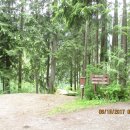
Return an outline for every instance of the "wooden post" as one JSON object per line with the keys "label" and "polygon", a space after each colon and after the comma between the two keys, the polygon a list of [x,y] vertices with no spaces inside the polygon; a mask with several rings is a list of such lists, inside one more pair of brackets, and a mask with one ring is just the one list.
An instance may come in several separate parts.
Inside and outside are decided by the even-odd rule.
{"label": "wooden post", "polygon": [[84,88],[81,88],[81,99],[83,99],[84,95]]}
{"label": "wooden post", "polygon": [[96,94],[96,84],[94,84],[94,94]]}
{"label": "wooden post", "polygon": [[84,77],[80,77],[80,82],[81,94],[81,99],[83,99],[84,95],[84,88],[86,80],[86,78]]}

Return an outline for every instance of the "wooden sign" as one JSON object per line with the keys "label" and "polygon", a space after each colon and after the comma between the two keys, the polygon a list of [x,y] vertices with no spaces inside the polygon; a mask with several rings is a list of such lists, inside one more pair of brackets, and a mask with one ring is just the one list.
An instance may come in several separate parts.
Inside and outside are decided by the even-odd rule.
{"label": "wooden sign", "polygon": [[80,77],[80,83],[81,93],[81,97],[83,100],[84,92],[84,88],[86,81],[86,77]]}
{"label": "wooden sign", "polygon": [[93,75],[95,74],[91,75],[91,80],[92,84],[105,84],[103,85],[108,84],[109,84],[109,76],[107,75]]}
{"label": "wooden sign", "polygon": [[86,77],[80,77],[80,85],[83,85],[84,86],[86,81]]}

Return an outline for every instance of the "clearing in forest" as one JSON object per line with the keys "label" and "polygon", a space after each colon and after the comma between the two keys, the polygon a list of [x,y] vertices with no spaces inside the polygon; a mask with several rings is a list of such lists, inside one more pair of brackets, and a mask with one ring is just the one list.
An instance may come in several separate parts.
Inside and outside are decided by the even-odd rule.
{"label": "clearing in forest", "polygon": [[99,109],[113,109],[111,108],[118,109],[123,109],[127,110],[130,109],[130,103],[118,103],[112,104],[105,106],[99,106],[82,110],[76,112],[65,114],[61,114],[57,115],[49,116],[47,114],[51,109],[62,104],[75,99],[75,97],[71,97],[59,95],[53,95],[31,94],[11,94],[9,95],[1,95],[0,98],[0,130],[26,130],[24,129],[31,130],[62,130],[60,129],[67,130],[116,130],[114,129],[123,130],[129,130],[130,128],[130,123],[129,125],[130,118],[130,114],[125,113],[123,114],[99,114]]}

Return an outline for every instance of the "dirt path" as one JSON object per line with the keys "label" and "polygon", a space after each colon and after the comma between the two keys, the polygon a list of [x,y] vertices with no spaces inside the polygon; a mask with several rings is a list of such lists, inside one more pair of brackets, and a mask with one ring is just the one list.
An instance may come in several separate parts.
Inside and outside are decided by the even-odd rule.
{"label": "dirt path", "polygon": [[[68,114],[63,114],[56,116],[47,117],[46,114],[50,109],[61,104],[74,99],[74,97],[61,96],[57,95],[46,95],[26,94],[14,94],[10,95],[4,95],[0,96],[0,130],[52,130],[130,130],[130,114],[127,114],[127,110],[130,109],[130,103],[120,103],[112,104],[106,107],[107,106],[101,107],[91,108],[77,112],[72,113]],[[125,109],[125,114],[99,114],[99,109]]]}

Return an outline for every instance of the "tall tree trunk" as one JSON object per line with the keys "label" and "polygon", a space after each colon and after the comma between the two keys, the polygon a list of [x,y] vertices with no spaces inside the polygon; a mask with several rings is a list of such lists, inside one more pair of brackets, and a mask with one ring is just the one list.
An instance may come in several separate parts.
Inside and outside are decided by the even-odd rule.
{"label": "tall tree trunk", "polygon": [[[100,62],[107,62],[107,29],[106,31],[107,27],[107,23],[106,25],[107,21],[107,18],[106,20],[107,14],[103,13],[105,14],[102,14],[101,19],[102,19],[102,23],[101,36],[101,51],[100,58]],[[108,1],[104,0],[101,2],[104,6],[105,7],[107,8],[107,2]]]}
{"label": "tall tree trunk", "polygon": [[19,60],[18,73],[18,91],[20,92],[22,85],[22,54],[20,50],[19,55]]}
{"label": "tall tree trunk", "polygon": [[75,57],[74,69],[74,89],[76,92],[76,86],[77,88],[76,81],[76,59]]}
{"label": "tall tree trunk", "polygon": [[[19,55],[19,60],[18,73],[18,91],[20,91],[22,87],[22,50],[20,50]],[[23,29],[24,19],[23,17],[24,9],[24,5],[25,4],[21,3],[21,13],[20,26],[20,30],[22,33]],[[23,40],[23,37],[21,33],[21,41]]]}
{"label": "tall tree trunk", "polygon": [[[9,82],[10,84],[10,79],[7,77],[4,78],[4,83],[5,87],[4,85],[6,93],[10,93],[10,86]],[[6,69],[9,73],[10,65],[11,65],[10,58],[7,54],[5,58],[6,60]]]}
{"label": "tall tree trunk", "polygon": [[[49,88],[49,76],[50,64],[50,55],[48,53],[47,60],[47,68],[46,79],[46,83],[48,90]],[[48,42],[48,50],[50,50],[50,42]]]}
{"label": "tall tree trunk", "polygon": [[35,59],[34,63],[35,65],[35,69],[34,67],[35,71],[35,75],[34,73],[35,79],[35,83],[36,89],[36,93],[39,93],[39,76],[37,63],[37,59]]}
{"label": "tall tree trunk", "polygon": [[116,48],[117,50],[118,44],[118,31],[117,33],[118,30],[114,27],[118,25],[118,0],[115,0],[114,13],[113,27],[113,31],[112,42],[112,52],[115,52]]}
{"label": "tall tree trunk", "polygon": [[2,77],[3,89],[3,93],[5,90],[5,84],[4,77]]}
{"label": "tall tree trunk", "polygon": [[[90,54],[86,51],[88,51],[87,46],[88,48],[88,39],[89,25],[87,20],[85,24],[85,28],[84,41],[84,50],[83,59],[83,63],[82,76],[85,77],[86,77],[86,73],[88,58],[88,54]],[[82,91],[81,94],[82,99],[84,95],[84,89],[83,87],[81,91]]]}
{"label": "tall tree trunk", "polygon": [[106,36],[106,29],[105,25],[102,25],[102,32],[101,36],[102,34],[101,39],[101,51],[100,58],[100,62],[107,61],[107,56],[106,58],[107,52],[107,43],[106,39],[107,41]]}
{"label": "tall tree trunk", "polygon": [[[127,54],[127,37],[126,32],[127,34],[127,29],[124,29],[124,27],[127,27],[127,13],[126,4],[126,0],[123,0],[123,11],[122,24],[123,29],[122,30],[122,34],[121,41],[122,49],[123,49],[125,54]],[[125,63],[127,66],[127,55],[125,58]]]}
{"label": "tall tree trunk", "polygon": [[72,60],[71,58],[70,67],[70,85],[72,91],[73,85],[73,65]]}
{"label": "tall tree trunk", "polygon": [[84,50],[83,59],[83,63],[82,76],[86,77],[86,70],[88,57],[87,49],[88,37],[88,22],[86,21],[85,29],[84,40]]}
{"label": "tall tree trunk", "polygon": [[[127,37],[126,32],[127,34],[127,29],[123,28],[126,27],[127,27],[127,13],[126,4],[126,0],[123,0],[123,9],[122,24],[122,30],[121,43],[121,47],[125,56],[125,61],[120,67],[120,70],[119,81],[123,88],[124,87],[126,86],[127,78]],[[121,69],[122,67],[123,69],[122,71]]]}
{"label": "tall tree trunk", "polygon": [[[96,16],[97,25],[96,28],[96,64],[100,63],[99,62],[99,39],[98,41],[99,33],[99,22],[98,17],[98,13],[97,11]],[[98,2],[97,3],[98,5]]]}
{"label": "tall tree trunk", "polygon": [[77,88],[79,85],[79,78],[80,68],[80,64],[79,55],[77,55],[76,66],[76,80]]}
{"label": "tall tree trunk", "polygon": [[55,75],[56,71],[56,60],[55,53],[57,49],[57,36],[56,33],[53,41],[51,44],[52,54],[51,59],[51,63],[50,70],[51,68],[50,72],[49,85],[49,89],[50,93],[53,93],[54,91]]}
{"label": "tall tree trunk", "polygon": [[[118,27],[117,29],[118,23],[118,0],[115,0],[114,9],[114,15],[113,24],[113,28],[112,43],[112,52],[115,54],[117,54],[116,56],[118,56],[118,53],[117,55],[118,43]],[[111,67],[115,69],[118,69],[116,68],[117,62],[118,61],[114,59],[112,62]],[[118,82],[118,76],[116,72],[114,75],[114,76],[117,82]]]}

